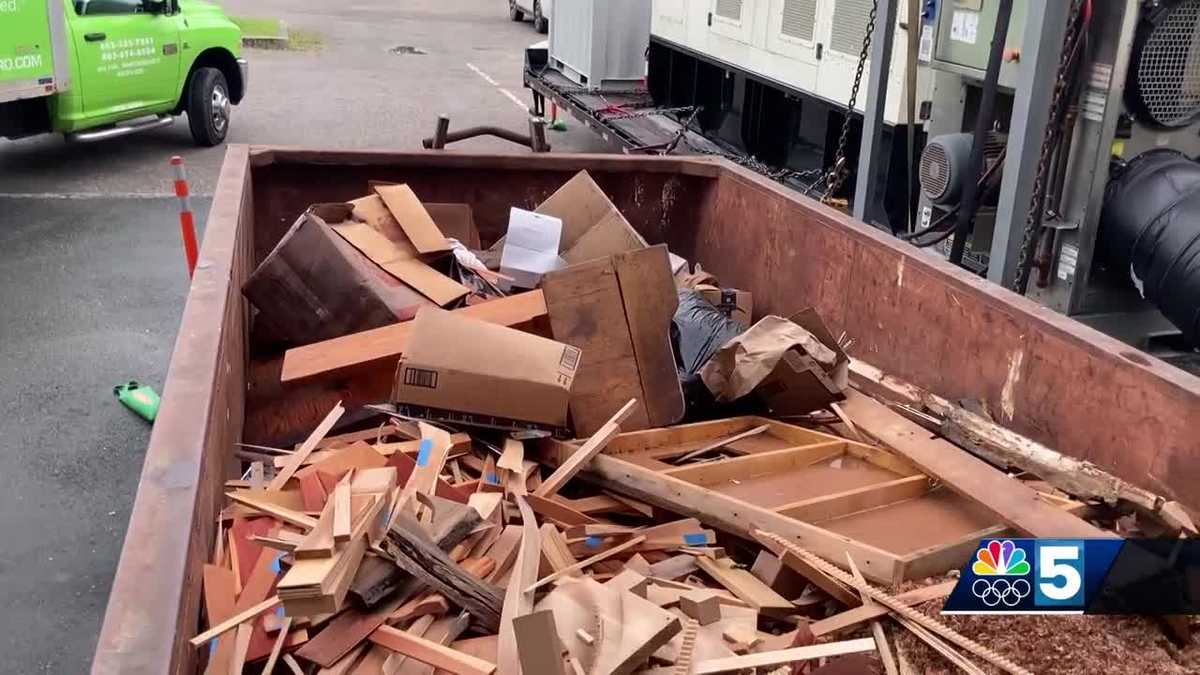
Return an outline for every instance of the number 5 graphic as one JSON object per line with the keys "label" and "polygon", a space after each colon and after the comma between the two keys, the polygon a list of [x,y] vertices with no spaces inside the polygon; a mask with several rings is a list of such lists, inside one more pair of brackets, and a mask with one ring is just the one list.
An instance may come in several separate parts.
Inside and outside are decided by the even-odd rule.
{"label": "number 5 graphic", "polygon": [[1037,547],[1038,559],[1038,600],[1042,600],[1037,604],[1082,604],[1082,574],[1082,543],[1066,544],[1046,544],[1039,542]]}

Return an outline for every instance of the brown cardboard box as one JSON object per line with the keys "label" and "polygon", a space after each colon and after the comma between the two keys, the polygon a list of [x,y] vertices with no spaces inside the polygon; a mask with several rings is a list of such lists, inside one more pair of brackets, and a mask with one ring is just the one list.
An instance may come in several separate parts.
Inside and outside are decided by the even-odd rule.
{"label": "brown cardboard box", "polygon": [[427,417],[504,428],[531,426],[566,428],[570,391],[581,356],[580,349],[535,335],[469,318],[428,306],[418,313],[403,357],[398,366],[392,399],[399,404],[427,408]]}

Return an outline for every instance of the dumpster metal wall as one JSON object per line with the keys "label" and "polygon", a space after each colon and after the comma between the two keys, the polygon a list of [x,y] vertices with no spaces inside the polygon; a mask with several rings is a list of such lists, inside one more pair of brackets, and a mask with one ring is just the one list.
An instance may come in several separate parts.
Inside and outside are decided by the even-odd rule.
{"label": "dumpster metal wall", "polygon": [[899,243],[884,234],[723,160],[581,155],[468,155],[452,153],[331,152],[230,146],[220,176],[195,277],[188,298],[93,665],[93,673],[194,673],[197,653],[185,641],[198,632],[202,567],[212,548],[223,479],[231,475],[231,450],[236,439],[277,436],[286,430],[311,428],[343,393],[387,381],[374,374],[360,374],[299,392],[282,390],[272,354],[250,360],[249,309],[240,292],[241,283],[308,203],[361,197],[369,179],[407,181],[422,200],[471,202],[485,241],[503,233],[510,205],[533,207],[579,169],[587,169],[642,234],[715,271],[725,283],[754,292],[756,314],[785,314],[814,305],[832,328],[855,337],[853,355],[947,398],[983,398],[1004,424],[1067,454],[1090,460],[1127,480],[1200,508],[1200,380],[1073,321]]}

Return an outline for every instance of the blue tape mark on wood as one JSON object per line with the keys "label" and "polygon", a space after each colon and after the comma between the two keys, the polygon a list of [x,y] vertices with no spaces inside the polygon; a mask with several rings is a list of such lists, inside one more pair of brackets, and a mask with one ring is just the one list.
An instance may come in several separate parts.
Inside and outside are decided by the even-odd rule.
{"label": "blue tape mark on wood", "polygon": [[427,439],[422,439],[419,448],[416,463],[418,467],[423,467],[428,464],[432,450],[432,439]]}
{"label": "blue tape mark on wood", "polygon": [[499,481],[498,475],[494,473],[487,473],[486,479],[489,484],[498,485]]}
{"label": "blue tape mark on wood", "polygon": [[219,638],[214,638],[209,641],[209,658],[212,658],[216,650]]}
{"label": "blue tape mark on wood", "polygon": [[690,546],[703,545],[707,543],[707,535],[704,533],[692,533],[688,534],[683,534],[684,543]]}
{"label": "blue tape mark on wood", "polygon": [[585,541],[586,545],[592,548],[599,547],[602,543],[602,538],[598,536],[588,536]]}
{"label": "blue tape mark on wood", "polygon": [[[271,566],[272,571],[277,574],[281,572],[281,565],[280,561],[284,554],[283,552],[279,552],[272,561]],[[282,607],[279,608],[282,610]]]}

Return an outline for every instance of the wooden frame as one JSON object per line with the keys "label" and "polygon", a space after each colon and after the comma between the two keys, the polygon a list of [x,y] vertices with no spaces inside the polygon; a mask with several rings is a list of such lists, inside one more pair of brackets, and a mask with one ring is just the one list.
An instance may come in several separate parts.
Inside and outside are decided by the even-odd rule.
{"label": "wooden frame", "polygon": [[[894,584],[960,567],[981,538],[1007,531],[977,504],[939,485],[893,452],[760,417],[742,417],[620,434],[580,475],[609,489],[677,510],[713,526],[747,538],[755,526],[796,538],[804,546],[836,564],[845,564],[844,551],[850,551],[866,576],[879,583]],[[676,467],[663,461],[764,424],[768,431],[727,444],[724,459]],[[574,452],[577,445],[548,439],[539,447],[543,459],[554,465]]]}
{"label": "wooden frame", "polygon": [[485,242],[502,234],[510,206],[532,208],[578,171],[586,168],[625,216],[646,238],[710,269],[725,282],[754,293],[756,311],[786,316],[813,305],[834,331],[846,331],[876,367],[944,397],[1004,402],[993,414],[1008,427],[1069,456],[1088,460],[1138,486],[1200,509],[1200,494],[1190,488],[1200,481],[1200,415],[1200,380],[1108,337],[979,279],[750,171],[715,158],[550,154],[483,155],[439,152],[327,151],[230,145],[219,176],[196,272],[187,300],[92,667],[92,673],[193,674],[197,655],[185,642],[199,627],[202,569],[215,537],[214,517],[223,500],[221,483],[235,474],[233,443],[300,442],[339,399],[351,410],[390,391],[391,372],[370,370],[310,386],[283,387],[278,380],[282,358],[250,359],[249,307],[240,292],[241,284],[307,204],[357,198],[367,193],[367,180],[407,182],[424,201],[470,203]]}

